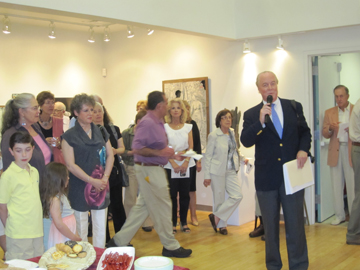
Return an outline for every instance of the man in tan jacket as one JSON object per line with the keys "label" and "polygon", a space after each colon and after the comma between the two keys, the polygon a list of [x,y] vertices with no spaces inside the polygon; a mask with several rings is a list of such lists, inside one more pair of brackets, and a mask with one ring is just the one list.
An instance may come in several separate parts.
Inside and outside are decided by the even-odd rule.
{"label": "man in tan jacket", "polygon": [[349,98],[349,91],[347,87],[343,85],[339,85],[334,88],[334,93],[336,104],[338,105],[325,111],[322,135],[326,138],[330,138],[327,163],[330,167],[331,178],[333,189],[333,202],[335,214],[335,218],[331,224],[334,225],[338,225],[345,221],[344,201],[343,197],[344,185],[346,181],[347,198],[349,213],[351,212],[351,209],[354,198],[354,173],[351,160],[351,142],[348,131],[349,129],[348,125],[343,125],[349,122],[350,116],[353,106],[348,100]]}

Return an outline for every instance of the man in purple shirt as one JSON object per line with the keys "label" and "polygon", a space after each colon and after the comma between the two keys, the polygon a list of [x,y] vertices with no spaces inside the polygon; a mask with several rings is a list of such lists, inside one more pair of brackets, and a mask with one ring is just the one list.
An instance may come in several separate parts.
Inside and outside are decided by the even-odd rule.
{"label": "man in purple shirt", "polygon": [[173,235],[171,217],[171,201],[169,191],[168,183],[163,165],[167,163],[169,158],[181,158],[178,154],[175,155],[174,150],[168,147],[168,142],[164,127],[163,119],[167,112],[167,100],[164,94],[159,91],[153,91],[148,96],[148,111],[137,127],[132,145],[134,151],[135,169],[140,191],[136,204],[131,210],[129,215],[121,230],[108,242],[107,247],[124,246],[128,245],[131,240],[148,216],[150,216],[154,223],[154,227],[159,236],[160,240],[163,245],[162,256],[183,258],[191,255],[192,249],[183,249]]}

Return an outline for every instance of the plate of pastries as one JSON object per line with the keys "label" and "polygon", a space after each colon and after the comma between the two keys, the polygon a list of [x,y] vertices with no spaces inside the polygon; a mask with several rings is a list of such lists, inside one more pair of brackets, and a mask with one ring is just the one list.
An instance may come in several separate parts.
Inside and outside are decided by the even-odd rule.
{"label": "plate of pastries", "polygon": [[78,242],[69,240],[64,243],[59,243],[45,252],[41,258],[38,263],[40,268],[45,268],[49,270],[79,270],[86,269],[93,264],[96,258],[96,252],[93,247],[89,242]]}

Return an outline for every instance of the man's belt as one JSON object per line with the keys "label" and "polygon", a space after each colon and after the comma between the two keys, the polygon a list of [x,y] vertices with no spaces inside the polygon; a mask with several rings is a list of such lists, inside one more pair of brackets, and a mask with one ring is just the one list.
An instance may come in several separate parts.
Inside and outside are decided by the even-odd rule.
{"label": "man's belt", "polygon": [[163,165],[157,164],[149,163],[135,162],[135,164],[142,166],[154,166],[163,167]]}
{"label": "man's belt", "polygon": [[359,146],[360,146],[360,143],[358,142],[352,142],[352,145]]}

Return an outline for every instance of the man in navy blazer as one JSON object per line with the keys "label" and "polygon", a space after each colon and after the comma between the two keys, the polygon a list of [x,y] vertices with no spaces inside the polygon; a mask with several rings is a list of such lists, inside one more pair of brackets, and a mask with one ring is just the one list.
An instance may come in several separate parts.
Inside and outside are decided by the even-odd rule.
{"label": "man in navy blazer", "polygon": [[[304,225],[304,212],[303,208],[304,196],[304,189],[291,195],[286,195],[282,167],[284,163],[296,159],[299,168],[303,167],[306,161],[311,144],[311,134],[303,114],[302,105],[296,101],[295,107],[290,100],[278,98],[278,80],[275,74],[269,71],[264,71],[257,76],[256,84],[262,97],[262,102],[244,113],[243,129],[240,138],[242,143],[246,148],[255,145],[255,185],[264,224],[266,239],[266,268],[273,270],[283,268],[279,248],[279,234],[280,204],[283,209],[285,224],[287,246],[290,270],[307,269],[309,264],[308,259],[306,239]],[[270,94],[273,99],[273,114],[271,106],[266,100]],[[265,121],[267,114],[269,118]]]}

